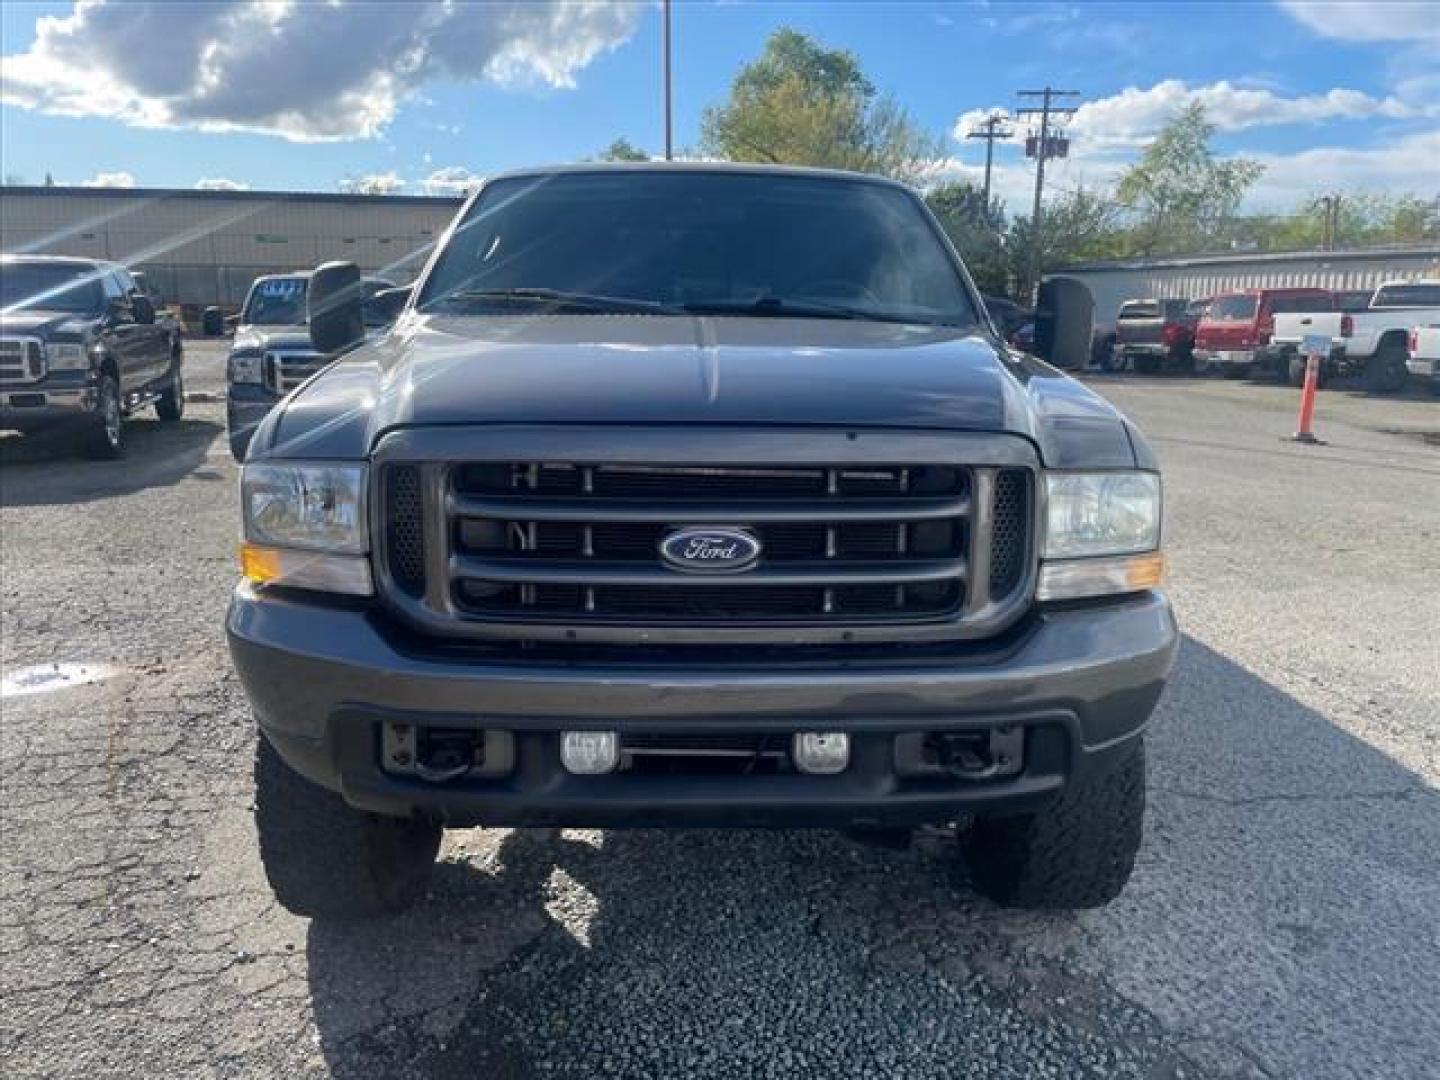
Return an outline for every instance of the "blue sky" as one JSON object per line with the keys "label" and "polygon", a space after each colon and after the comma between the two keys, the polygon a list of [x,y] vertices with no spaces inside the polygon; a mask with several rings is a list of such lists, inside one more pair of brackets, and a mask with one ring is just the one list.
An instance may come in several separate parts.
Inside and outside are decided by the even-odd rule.
{"label": "blue sky", "polygon": [[[252,6],[249,2],[106,4],[77,13],[73,4],[9,1],[0,7],[3,172],[24,179],[188,187],[206,179],[264,189],[333,190],[348,181],[415,192],[442,188],[446,179],[591,155],[620,135],[651,151],[660,147],[659,12],[655,5],[512,2],[455,13],[424,4]],[[676,143],[695,147],[703,108],[722,99],[737,68],[759,52],[768,33],[785,24],[856,53],[874,82],[902,102],[925,128],[948,135],[985,109],[1015,106],[1014,90],[1050,83],[1081,92],[1087,105],[1074,125],[1076,157],[1054,170],[1058,186],[1108,181],[1178,105],[1196,95],[1210,105],[1222,150],[1257,156],[1269,167],[1251,202],[1278,207],[1321,189],[1440,192],[1440,11],[1435,4],[1324,3],[713,3],[678,0],[674,28]],[[1001,148],[997,184],[1013,209],[1024,209],[1030,172],[1017,148]],[[982,144],[952,139],[937,176],[976,176]]]}

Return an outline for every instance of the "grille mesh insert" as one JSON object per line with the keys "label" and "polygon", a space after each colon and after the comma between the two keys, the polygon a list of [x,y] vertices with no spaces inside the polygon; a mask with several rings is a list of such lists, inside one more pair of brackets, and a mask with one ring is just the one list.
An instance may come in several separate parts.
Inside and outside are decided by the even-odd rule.
{"label": "grille mesh insert", "polygon": [[994,494],[990,589],[993,598],[999,599],[1009,594],[1022,580],[1025,565],[1029,514],[1029,487],[1027,474],[1023,470],[1008,469],[998,473]]}

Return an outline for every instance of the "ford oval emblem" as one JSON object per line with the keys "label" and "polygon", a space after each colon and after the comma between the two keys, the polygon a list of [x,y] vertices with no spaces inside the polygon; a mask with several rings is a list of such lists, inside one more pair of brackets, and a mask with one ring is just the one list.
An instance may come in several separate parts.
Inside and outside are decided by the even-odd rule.
{"label": "ford oval emblem", "polygon": [[723,574],[747,570],[754,566],[761,554],[761,543],[752,533],[740,528],[715,526],[711,527],[690,527],[677,529],[665,535],[660,544],[660,554],[665,563],[676,569],[691,573]]}

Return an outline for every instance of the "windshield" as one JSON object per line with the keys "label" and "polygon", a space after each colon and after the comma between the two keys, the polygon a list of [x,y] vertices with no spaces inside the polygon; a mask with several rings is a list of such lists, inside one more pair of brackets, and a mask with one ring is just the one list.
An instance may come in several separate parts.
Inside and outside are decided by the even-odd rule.
{"label": "windshield", "polygon": [[1440,307],[1440,283],[1434,284],[1421,284],[1384,286],[1377,291],[1370,306],[1379,308]]}
{"label": "windshield", "polygon": [[1130,320],[1151,319],[1159,317],[1159,305],[1153,301],[1134,301],[1125,303],[1121,308],[1118,316],[1119,320]]}
{"label": "windshield", "polygon": [[96,313],[103,309],[102,292],[96,268],[85,264],[13,262],[4,264],[0,271],[0,310],[46,310],[79,313]]}
{"label": "windshield", "polygon": [[1219,297],[1212,301],[1205,313],[1206,320],[1215,322],[1238,321],[1247,321],[1254,318],[1257,306],[1257,296],[1249,294],[1238,294]]}
{"label": "windshield", "polygon": [[252,325],[299,325],[307,323],[306,300],[307,278],[291,277],[261,279],[254,285],[246,302],[241,322]]}
{"label": "windshield", "polygon": [[500,291],[536,290],[647,305],[656,313],[795,314],[818,317],[843,312],[871,318],[968,325],[976,321],[975,311],[955,265],[913,196],[902,189],[863,181],[768,175],[644,172],[612,174],[581,173],[502,179],[487,186],[451,239],[427,279],[420,302],[425,309],[495,311]]}

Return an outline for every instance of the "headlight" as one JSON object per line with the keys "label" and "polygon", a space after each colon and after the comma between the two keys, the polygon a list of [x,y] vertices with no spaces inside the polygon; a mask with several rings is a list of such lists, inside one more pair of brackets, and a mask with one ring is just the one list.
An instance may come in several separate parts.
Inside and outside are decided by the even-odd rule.
{"label": "headlight", "polygon": [[64,371],[87,370],[90,365],[85,345],[81,343],[48,343],[45,348],[45,355],[49,371]]}
{"label": "headlight", "polygon": [[1046,560],[1130,554],[1154,550],[1160,545],[1161,491],[1158,474],[1142,472],[1112,472],[1108,473],[1052,473],[1047,476],[1047,513],[1043,556]]}
{"label": "headlight", "polygon": [[373,593],[369,562],[366,508],[367,471],[364,465],[260,463],[243,465],[241,483],[244,541],[241,559],[244,576],[257,585],[277,585],[363,595]]}
{"label": "headlight", "polygon": [[1043,602],[1136,592],[1159,585],[1163,576],[1163,557],[1159,551],[1161,530],[1161,484],[1157,474],[1144,472],[1107,472],[1103,473],[1053,473],[1046,476],[1046,517],[1041,569],[1036,595]]}
{"label": "headlight", "polygon": [[242,472],[242,499],[246,540],[263,545],[361,555],[368,549],[365,513],[366,469],[363,465],[329,464],[284,464],[263,462],[244,465]]}
{"label": "headlight", "polygon": [[259,384],[263,382],[263,369],[262,356],[257,353],[236,353],[230,355],[228,363],[229,369],[228,378],[233,383],[248,383]]}

